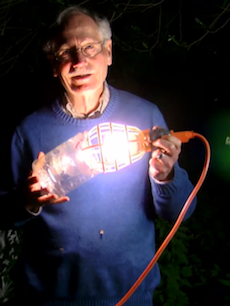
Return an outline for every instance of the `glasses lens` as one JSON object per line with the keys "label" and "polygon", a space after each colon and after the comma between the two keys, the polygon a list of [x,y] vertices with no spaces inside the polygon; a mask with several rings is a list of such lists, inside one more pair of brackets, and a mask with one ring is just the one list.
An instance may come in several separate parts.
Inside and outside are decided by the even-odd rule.
{"label": "glasses lens", "polygon": [[59,51],[55,53],[55,56],[58,61],[67,61],[71,59],[71,50],[67,49],[68,50],[59,50]]}
{"label": "glasses lens", "polygon": [[[87,57],[93,57],[95,56],[102,51],[102,48],[103,42],[99,42],[101,43],[93,43],[85,46],[81,48],[80,49],[78,52],[81,51],[84,56]],[[68,49],[64,50],[60,50],[54,54],[57,60],[62,62],[71,60],[75,55],[77,51],[78,50],[72,49]]]}
{"label": "glasses lens", "polygon": [[93,44],[92,44],[85,46],[82,50],[83,55],[90,57],[94,57],[96,55],[101,52],[102,48],[102,43],[95,43]]}

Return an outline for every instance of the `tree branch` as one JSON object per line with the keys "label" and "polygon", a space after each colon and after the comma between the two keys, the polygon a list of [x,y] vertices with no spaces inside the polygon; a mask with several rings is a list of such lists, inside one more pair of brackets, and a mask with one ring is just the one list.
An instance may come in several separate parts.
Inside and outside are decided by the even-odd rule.
{"label": "tree branch", "polygon": [[[114,12],[110,20],[111,24],[113,22],[122,16],[127,9],[131,1],[132,0],[129,0],[125,7],[119,15],[115,18],[115,16],[116,12]],[[117,6],[118,8],[118,5]]]}
{"label": "tree branch", "polygon": [[[9,5],[9,0],[1,0],[0,7],[0,11],[7,9]],[[13,6],[18,4],[22,2],[26,2],[28,0],[11,0],[10,2],[11,6]]]}
{"label": "tree branch", "polygon": [[182,32],[182,9],[181,11],[182,5],[182,0],[180,0],[179,11],[179,30],[180,40],[182,40],[182,35],[183,37]]}
{"label": "tree branch", "polygon": [[155,4],[153,0],[153,3],[141,4],[130,4],[130,0],[127,6],[127,3],[121,3],[117,4],[117,9],[119,6],[123,6],[128,7],[125,9],[130,10],[139,9],[140,7],[144,7],[146,8],[142,11],[140,12],[142,13],[148,9],[154,7],[155,7],[163,3],[164,2],[166,1],[164,0],[162,0],[160,1],[156,3]]}
{"label": "tree branch", "polygon": [[225,27],[230,20],[230,18],[228,18],[226,22],[217,29],[214,31],[209,31],[210,34],[214,34],[218,32],[220,30]]}
{"label": "tree branch", "polygon": [[183,44],[177,41],[174,36],[171,36],[170,39],[172,41],[178,45],[178,46],[183,47],[189,50],[191,47],[197,44],[203,40],[208,34],[212,34],[216,33],[227,25],[230,20],[230,18],[226,21],[219,27],[215,30],[211,31],[210,29],[212,29],[220,18],[228,11],[229,11],[230,3],[226,6],[226,7],[213,21],[208,27],[208,28],[204,34],[200,37],[191,43],[189,44]]}
{"label": "tree branch", "polygon": [[8,5],[6,9],[6,13],[4,15],[2,28],[1,33],[0,35],[3,36],[5,31],[6,25],[9,21],[10,19],[10,18],[7,20],[6,21],[7,17],[11,3],[12,3],[12,0],[10,0]]}
{"label": "tree branch", "polygon": [[[12,57],[9,59],[1,63],[1,65],[3,65],[13,60],[13,63],[12,64],[6,72],[0,75],[2,76],[6,75],[13,67],[20,56],[27,48],[32,41],[35,37],[37,34],[37,32],[35,33],[34,34],[25,46],[21,50],[18,54],[13,57]],[[15,43],[17,44],[20,42]],[[22,41],[21,39],[20,41]]]}
{"label": "tree branch", "polygon": [[163,6],[159,5],[159,14],[158,29],[158,34],[157,39],[154,45],[150,48],[150,52],[152,52],[152,51],[158,44],[160,40],[161,29],[162,21],[162,7]]}
{"label": "tree branch", "polygon": [[214,19],[214,20],[209,27],[210,28],[212,28],[221,17],[222,15],[226,13],[226,11],[228,11],[229,6],[230,8],[230,2],[226,7],[217,17],[217,18]]}
{"label": "tree branch", "polygon": [[161,6],[161,4],[166,0],[161,0],[160,2],[153,4],[155,3],[150,4],[148,7],[141,11],[141,13],[142,13],[151,8],[154,7],[159,6],[157,5]]}

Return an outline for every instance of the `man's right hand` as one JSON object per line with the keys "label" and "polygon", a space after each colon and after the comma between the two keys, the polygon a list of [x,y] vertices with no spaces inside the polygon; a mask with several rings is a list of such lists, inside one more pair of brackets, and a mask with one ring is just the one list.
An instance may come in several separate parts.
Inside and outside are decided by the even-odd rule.
{"label": "man's right hand", "polygon": [[[24,188],[24,192],[26,200],[26,203],[25,208],[30,211],[34,213],[40,212],[39,211],[40,207],[47,205],[54,204],[56,204],[64,202],[69,201],[69,197],[65,196],[61,197],[59,197],[55,194],[51,194],[48,188],[41,188],[40,181],[39,183],[39,178],[32,172],[30,176],[28,178],[25,184]],[[45,153],[41,152],[38,154],[38,158],[42,157]]]}

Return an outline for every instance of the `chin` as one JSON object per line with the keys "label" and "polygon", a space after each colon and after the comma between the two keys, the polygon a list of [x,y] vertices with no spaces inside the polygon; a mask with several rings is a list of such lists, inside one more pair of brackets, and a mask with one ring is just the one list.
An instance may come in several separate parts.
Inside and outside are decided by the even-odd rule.
{"label": "chin", "polygon": [[86,91],[95,91],[99,89],[103,85],[98,86],[98,84],[96,87],[96,84],[81,84],[77,85],[75,84],[71,86],[71,92],[74,93],[82,93]]}

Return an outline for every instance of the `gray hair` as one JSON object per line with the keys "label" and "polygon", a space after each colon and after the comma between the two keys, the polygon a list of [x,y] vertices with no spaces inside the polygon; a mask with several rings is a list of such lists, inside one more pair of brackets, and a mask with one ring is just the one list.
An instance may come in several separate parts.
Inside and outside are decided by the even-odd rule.
{"label": "gray hair", "polygon": [[79,6],[70,6],[61,12],[58,16],[56,20],[56,22],[54,26],[51,30],[48,37],[43,45],[43,51],[48,54],[53,55],[57,50],[58,45],[59,37],[71,16],[83,14],[88,16],[93,19],[97,26],[102,39],[103,40],[107,40],[111,39],[112,35],[111,27],[109,22],[107,18],[103,16],[101,16],[97,13],[94,11],[90,11],[89,9]]}

